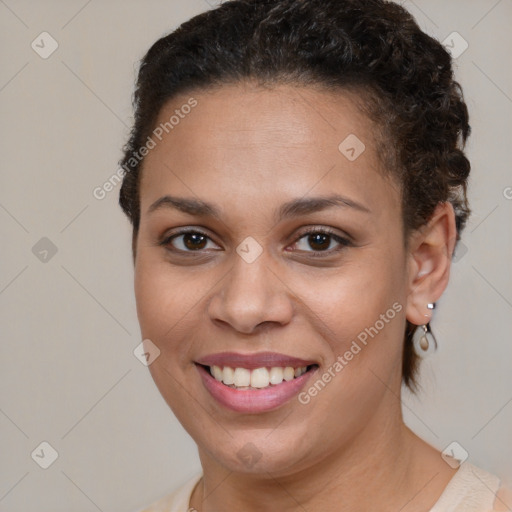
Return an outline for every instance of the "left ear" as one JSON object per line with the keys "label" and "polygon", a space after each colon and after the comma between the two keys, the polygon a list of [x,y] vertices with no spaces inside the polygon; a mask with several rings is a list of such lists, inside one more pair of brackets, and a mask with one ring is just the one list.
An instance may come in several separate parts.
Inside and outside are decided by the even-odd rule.
{"label": "left ear", "polygon": [[406,317],[412,324],[421,325],[428,323],[431,317],[432,311],[427,308],[427,304],[436,302],[441,296],[448,284],[452,257],[457,237],[455,215],[452,204],[448,202],[443,202],[438,204],[428,223],[412,233],[409,238],[408,261],[408,287],[409,291],[406,308]]}

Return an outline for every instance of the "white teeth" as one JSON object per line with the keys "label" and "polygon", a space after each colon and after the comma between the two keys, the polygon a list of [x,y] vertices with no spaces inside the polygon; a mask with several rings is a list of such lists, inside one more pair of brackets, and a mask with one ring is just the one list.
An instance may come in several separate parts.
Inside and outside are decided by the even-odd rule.
{"label": "white teeth", "polygon": [[269,368],[263,367],[251,370],[244,368],[219,367],[214,365],[210,369],[210,373],[217,381],[222,382],[226,385],[239,389],[259,389],[280,384],[284,381],[290,381],[302,375],[307,371],[307,367],[301,367],[297,368],[289,367],[275,367]]}
{"label": "white teeth", "polygon": [[307,367],[299,367],[301,368],[296,368],[294,371],[294,376],[297,377],[301,376],[303,374],[307,371]]}
{"label": "white teeth", "polygon": [[222,381],[223,379],[223,370],[218,366],[213,366],[211,370],[213,370],[212,374],[217,381]]}
{"label": "white teeth", "polygon": [[269,374],[268,369],[264,367],[252,370],[250,380],[251,387],[258,388],[263,388],[269,386]]}
{"label": "white teeth", "polygon": [[283,376],[283,372],[284,372],[283,368],[277,367],[272,367],[270,371],[269,378],[270,385],[271,384],[276,385],[282,383],[284,377]]}
{"label": "white teeth", "polygon": [[228,367],[224,367],[223,372],[223,376],[222,381],[227,385],[233,385],[234,383],[234,371],[232,368]]}
{"label": "white teeth", "polygon": [[238,387],[250,386],[251,378],[251,371],[247,369],[243,368],[236,368],[234,372],[234,384],[237,388]]}
{"label": "white teeth", "polygon": [[284,368],[283,376],[284,380],[289,381],[293,380],[294,376],[294,368],[290,367],[285,367],[287,368]]}

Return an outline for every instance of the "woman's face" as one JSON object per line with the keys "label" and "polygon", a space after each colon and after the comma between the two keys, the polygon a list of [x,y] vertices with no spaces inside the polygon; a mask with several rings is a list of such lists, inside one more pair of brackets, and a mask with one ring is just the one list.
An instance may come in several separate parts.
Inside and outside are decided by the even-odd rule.
{"label": "woman's face", "polygon": [[[377,438],[400,419],[401,356],[408,288],[408,260],[403,244],[399,186],[382,175],[375,142],[376,127],[356,108],[349,95],[281,85],[271,90],[247,84],[226,86],[211,92],[200,91],[175,99],[160,112],[157,126],[174,118],[146,156],[140,191],[141,219],[136,245],[135,286],[138,313],[143,339],[149,339],[161,353],[148,367],[163,397],[198,445],[201,457],[235,471],[284,475],[324,462],[367,438],[379,450]],[[309,371],[296,378],[281,368],[306,366]],[[217,379],[208,373],[208,366],[231,367],[224,371],[216,369]],[[237,389],[218,380],[244,387],[251,381],[255,389]]]}

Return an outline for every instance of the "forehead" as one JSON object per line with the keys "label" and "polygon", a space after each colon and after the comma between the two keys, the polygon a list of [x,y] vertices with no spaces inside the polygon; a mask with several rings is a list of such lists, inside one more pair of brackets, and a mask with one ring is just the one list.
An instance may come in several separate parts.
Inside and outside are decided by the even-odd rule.
{"label": "forehead", "polygon": [[[258,207],[270,201],[281,202],[310,194],[336,192],[373,205],[379,211],[396,204],[398,189],[395,182],[385,177],[376,147],[377,126],[356,105],[361,99],[355,93],[333,92],[307,87],[280,85],[269,88],[247,83],[222,86],[214,90],[196,91],[174,98],[161,109],[155,126],[161,139],[150,134],[156,143],[144,160],[140,194],[142,215],[149,205],[165,193],[190,197],[211,198],[214,194],[219,202]],[[183,106],[195,103],[192,109]]]}

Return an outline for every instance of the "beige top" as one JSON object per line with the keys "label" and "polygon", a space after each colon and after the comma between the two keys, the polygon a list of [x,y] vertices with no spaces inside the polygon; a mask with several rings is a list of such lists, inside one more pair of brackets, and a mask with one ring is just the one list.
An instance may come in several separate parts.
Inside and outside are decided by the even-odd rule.
{"label": "beige top", "polygon": [[[491,512],[495,510],[510,510],[507,508],[499,509],[503,504],[497,504],[496,496],[501,484],[500,479],[492,474],[465,461],[460,467],[458,471],[454,474],[436,503],[428,512]],[[197,474],[176,490],[140,512],[193,512],[196,510],[189,507],[192,492],[203,474]]]}

